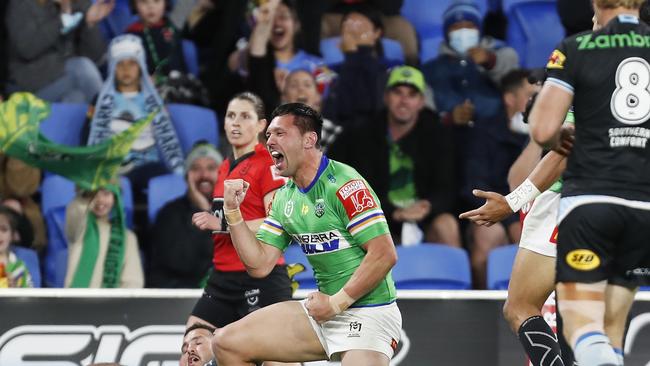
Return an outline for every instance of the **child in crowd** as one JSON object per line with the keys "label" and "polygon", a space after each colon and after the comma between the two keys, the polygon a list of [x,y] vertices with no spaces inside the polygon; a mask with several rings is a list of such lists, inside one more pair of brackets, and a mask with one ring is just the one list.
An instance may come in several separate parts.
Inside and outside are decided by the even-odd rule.
{"label": "child in crowd", "polygon": [[182,174],[184,158],[176,132],[162,101],[146,72],[145,55],[141,40],[133,35],[124,35],[114,38],[109,47],[109,73],[100,93],[93,111],[87,145],[94,145],[128,128],[133,122],[146,117],[152,112],[156,113],[153,122],[146,127],[134,143],[119,172],[129,178],[136,196],[147,186],[148,181],[151,177],[172,172]]}
{"label": "child in crowd", "polygon": [[24,262],[17,258],[16,254],[11,250],[11,246],[18,238],[18,216],[13,210],[6,206],[0,205],[0,288],[18,288],[33,287],[31,276]]}
{"label": "child in crowd", "polygon": [[132,12],[137,13],[139,20],[132,24],[127,28],[127,32],[136,35],[141,39],[145,49],[148,74],[153,76],[156,86],[164,82],[171,71],[174,70],[184,73],[186,68],[184,63],[180,33],[166,15],[166,11],[170,9],[170,0],[130,0],[129,2]]}
{"label": "child in crowd", "polygon": [[111,288],[142,288],[144,284],[144,279],[137,239],[134,233],[126,228],[123,208],[117,201],[116,190],[110,189],[100,189],[94,192],[80,191],[76,198],[67,206],[65,232],[68,243],[68,268],[65,280],[65,287],[96,288],[104,287]]}

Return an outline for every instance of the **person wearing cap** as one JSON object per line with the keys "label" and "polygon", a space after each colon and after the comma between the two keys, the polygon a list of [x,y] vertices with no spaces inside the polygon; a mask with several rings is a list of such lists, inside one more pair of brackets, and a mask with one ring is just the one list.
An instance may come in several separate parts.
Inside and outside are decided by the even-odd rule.
{"label": "person wearing cap", "polygon": [[384,94],[385,108],[379,113],[372,115],[357,128],[343,135],[332,148],[332,156],[353,166],[364,176],[373,187],[381,202],[390,228],[396,242],[403,245],[414,244],[421,241],[441,243],[456,247],[461,247],[459,224],[452,213],[456,203],[456,193],[454,155],[451,132],[447,126],[443,126],[434,112],[425,106],[424,98],[425,86],[424,77],[418,69],[408,66],[393,68],[389,75]]}
{"label": "person wearing cap", "polygon": [[206,275],[211,265],[212,250],[213,244],[210,232],[200,230],[192,225],[190,217],[195,213],[210,210],[212,195],[218,175],[218,170],[223,160],[221,155],[214,146],[206,142],[199,142],[193,148],[185,160],[185,178],[187,185],[186,194],[167,203],[158,213],[152,227],[150,269],[147,275],[147,287],[162,288],[199,288],[202,280]]}

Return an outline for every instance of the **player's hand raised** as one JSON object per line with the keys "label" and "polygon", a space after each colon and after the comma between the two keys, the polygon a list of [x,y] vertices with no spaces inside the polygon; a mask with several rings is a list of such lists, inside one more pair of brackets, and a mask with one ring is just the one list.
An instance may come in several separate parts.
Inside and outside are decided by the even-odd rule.
{"label": "player's hand raised", "polygon": [[224,180],[224,210],[233,210],[238,208],[243,201],[250,184],[242,179],[233,179],[229,180]]}
{"label": "player's hand raised", "polygon": [[559,137],[558,141],[555,146],[552,147],[552,151],[553,150],[560,154],[564,156],[568,156],[572,150],[575,139],[575,128],[573,124],[566,123],[562,127],[559,132]]}
{"label": "player's hand raised", "polygon": [[320,324],[324,323],[334,317],[336,314],[329,301],[329,296],[320,292],[313,292],[308,295],[305,305],[309,315]]}
{"label": "player's hand raised", "polygon": [[508,204],[504,196],[495,192],[487,192],[476,189],[472,191],[473,195],[479,198],[483,198],[486,200],[485,204],[478,208],[470,211],[465,212],[459,215],[459,219],[467,219],[481,226],[490,226],[514,213]]}

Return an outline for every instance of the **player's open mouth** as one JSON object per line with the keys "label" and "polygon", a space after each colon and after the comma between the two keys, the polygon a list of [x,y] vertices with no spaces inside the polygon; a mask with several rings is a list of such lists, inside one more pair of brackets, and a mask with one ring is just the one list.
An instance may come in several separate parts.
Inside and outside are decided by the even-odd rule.
{"label": "player's open mouth", "polygon": [[194,355],[195,356],[191,356],[189,360],[189,365],[191,366],[195,365],[199,366],[200,358],[198,356]]}
{"label": "player's open mouth", "polygon": [[284,160],[284,155],[281,153],[277,151],[273,151],[270,153],[273,159],[276,166],[277,168]]}

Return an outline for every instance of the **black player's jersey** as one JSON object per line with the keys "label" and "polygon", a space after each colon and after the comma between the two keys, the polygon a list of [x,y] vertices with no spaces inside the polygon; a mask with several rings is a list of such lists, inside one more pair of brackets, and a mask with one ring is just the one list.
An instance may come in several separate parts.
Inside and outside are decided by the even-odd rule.
{"label": "black player's jersey", "polygon": [[571,91],[574,95],[573,103],[575,118],[576,140],[564,176],[563,196],[594,194],[614,196],[634,200],[650,201],[650,86],[650,28],[633,16],[619,15],[599,31],[582,33],[563,40],[550,57],[547,67],[549,77],[547,81]]}

